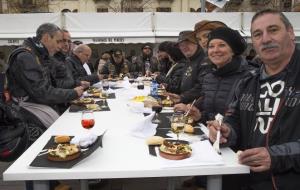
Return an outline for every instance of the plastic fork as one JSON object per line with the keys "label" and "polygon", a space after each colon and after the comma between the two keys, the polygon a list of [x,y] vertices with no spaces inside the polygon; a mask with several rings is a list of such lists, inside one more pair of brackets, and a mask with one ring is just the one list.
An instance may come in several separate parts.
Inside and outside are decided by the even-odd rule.
{"label": "plastic fork", "polygon": [[[220,132],[220,130],[218,130],[217,133],[216,141],[213,143],[213,147],[218,154],[221,154],[220,147],[220,135],[221,137]],[[220,126],[221,126],[223,121],[223,117],[222,115],[218,113],[215,117],[216,118],[214,119],[218,121]]]}

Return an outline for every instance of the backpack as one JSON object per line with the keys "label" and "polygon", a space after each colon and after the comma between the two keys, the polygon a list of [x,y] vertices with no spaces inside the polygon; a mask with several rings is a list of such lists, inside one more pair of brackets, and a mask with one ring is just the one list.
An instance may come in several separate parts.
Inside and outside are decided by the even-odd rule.
{"label": "backpack", "polygon": [[18,109],[17,105],[5,103],[0,100],[0,161],[10,162],[16,160],[29,146],[28,129],[28,125],[23,118]]}

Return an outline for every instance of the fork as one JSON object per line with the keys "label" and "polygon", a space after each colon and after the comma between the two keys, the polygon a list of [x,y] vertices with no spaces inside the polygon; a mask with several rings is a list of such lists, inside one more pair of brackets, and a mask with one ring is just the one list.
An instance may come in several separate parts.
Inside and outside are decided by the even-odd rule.
{"label": "fork", "polygon": [[[213,147],[218,154],[221,154],[220,148],[219,143],[220,145],[220,139],[221,133],[220,135],[220,130],[218,130],[217,133],[216,140],[213,144]],[[221,126],[223,121],[223,117],[222,115],[218,113],[215,117],[215,121],[216,120],[218,121],[220,126]]]}

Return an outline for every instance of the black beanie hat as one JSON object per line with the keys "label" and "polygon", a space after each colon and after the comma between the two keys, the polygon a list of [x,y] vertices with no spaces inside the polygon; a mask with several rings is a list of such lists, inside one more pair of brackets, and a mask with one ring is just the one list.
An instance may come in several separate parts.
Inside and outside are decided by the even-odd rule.
{"label": "black beanie hat", "polygon": [[240,55],[246,50],[247,46],[247,44],[245,40],[240,34],[239,32],[230,28],[226,27],[221,27],[223,28],[218,28],[209,33],[208,38],[208,44],[209,46],[209,42],[214,39],[219,39],[223,40],[230,46],[232,50],[235,55]]}
{"label": "black beanie hat", "polygon": [[170,43],[170,41],[165,41],[161,43],[160,43],[158,47],[159,52],[160,51],[167,52],[168,47]]}

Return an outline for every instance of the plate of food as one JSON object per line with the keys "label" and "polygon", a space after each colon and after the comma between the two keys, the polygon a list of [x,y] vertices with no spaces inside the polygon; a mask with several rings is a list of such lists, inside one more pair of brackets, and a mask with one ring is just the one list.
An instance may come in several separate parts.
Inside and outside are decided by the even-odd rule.
{"label": "plate of food", "polygon": [[83,98],[77,99],[71,102],[71,104],[80,105],[92,104],[95,103],[94,99],[85,97],[86,98]]}
{"label": "plate of food", "polygon": [[87,148],[80,148],[79,145],[69,143],[73,137],[71,136],[62,135],[56,136],[52,136],[43,149],[36,157],[29,166],[38,167],[42,167],[65,168],[70,168],[90,155],[96,150],[99,146],[102,147],[102,143],[103,133],[101,136],[97,136],[97,138],[94,143]]}
{"label": "plate of food", "polygon": [[180,141],[167,139],[165,140],[164,140],[162,145],[159,148],[159,155],[164,158],[166,159],[173,160],[182,160],[188,158],[192,155],[192,149],[188,142],[186,141]]}

